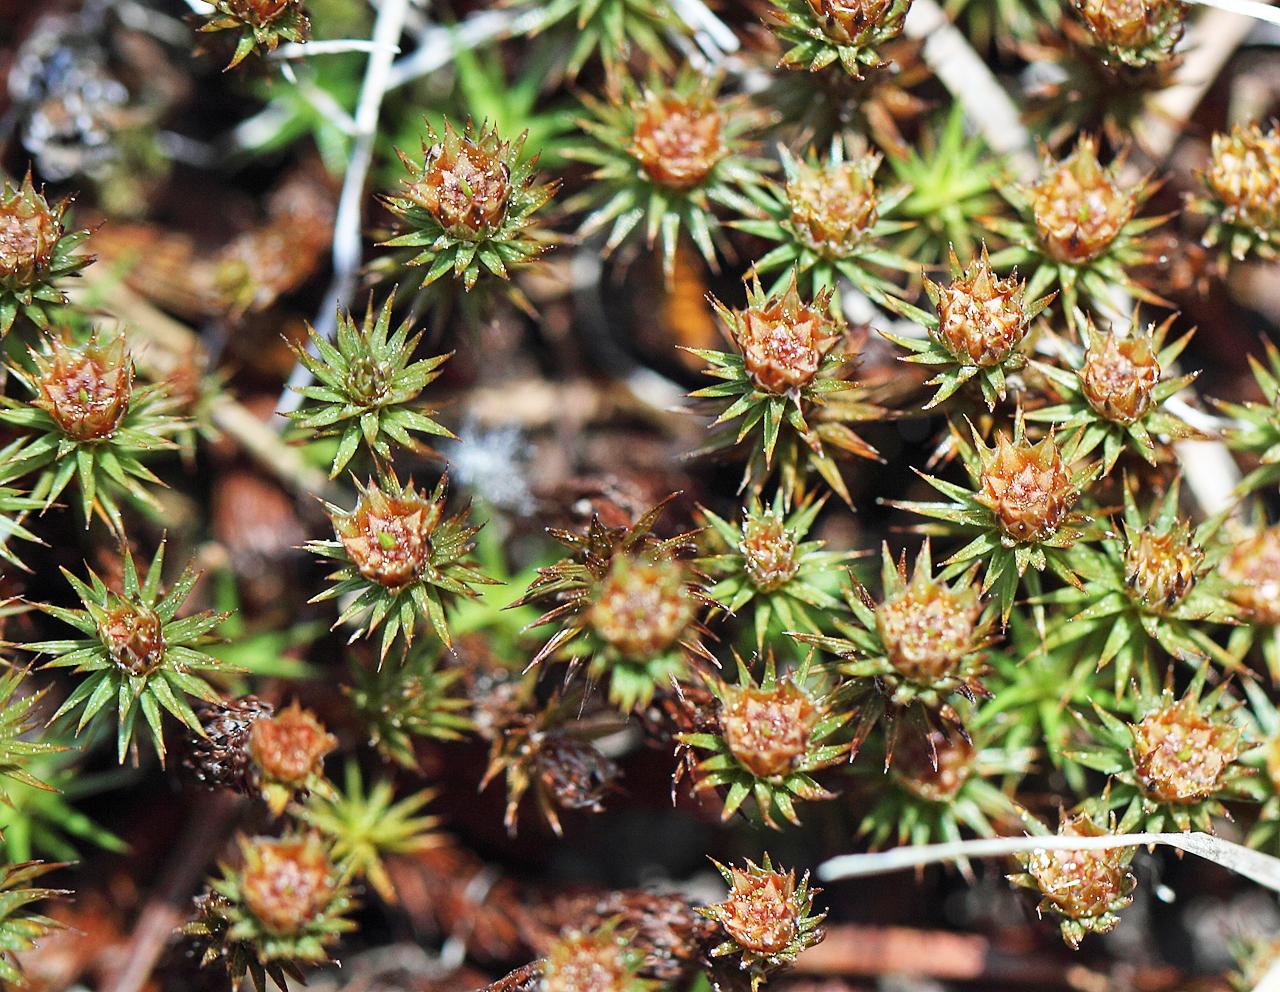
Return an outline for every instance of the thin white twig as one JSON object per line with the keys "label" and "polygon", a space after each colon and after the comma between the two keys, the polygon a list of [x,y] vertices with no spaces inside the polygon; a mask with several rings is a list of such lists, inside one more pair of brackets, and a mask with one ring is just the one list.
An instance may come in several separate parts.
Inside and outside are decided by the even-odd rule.
{"label": "thin white twig", "polygon": [[[268,56],[272,60],[294,60],[316,55],[342,54],[354,52],[371,53],[378,50],[378,44],[370,39],[335,39],[300,43],[291,42],[280,46]],[[390,50],[393,55],[399,54],[401,50],[398,45],[391,45]]]}
{"label": "thin white twig", "polygon": [[[355,116],[355,137],[336,212],[332,253],[333,276],[315,323],[316,334],[329,338],[336,331],[336,308],[354,292],[362,251],[362,211],[366,179],[372,160],[375,137],[383,100],[387,92],[395,47],[403,32],[411,0],[383,0],[375,22],[372,39],[373,47],[368,61]],[[286,413],[296,410],[302,399],[296,390],[310,382],[311,374],[301,362],[295,366],[277,405],[278,412]]]}
{"label": "thin white twig", "polygon": [[740,46],[739,40],[732,30],[711,11],[702,0],[670,0],[671,5],[678,17],[688,25],[699,48],[713,65],[719,65],[727,55],[737,51]]}
{"label": "thin white twig", "polygon": [[1274,891],[1280,892],[1280,859],[1204,832],[1181,833],[1141,833],[1095,836],[1050,835],[976,839],[925,845],[899,847],[884,851],[840,856],[829,860],[818,868],[818,877],[827,881],[884,874],[905,869],[958,860],[1003,857],[1013,854],[1049,850],[1101,850],[1152,845],[1170,846],[1213,862]]}
{"label": "thin white twig", "polygon": [[1262,21],[1280,25],[1280,8],[1255,0],[1192,0],[1194,3]]}
{"label": "thin white twig", "polygon": [[202,16],[208,16],[214,13],[215,9],[213,5],[205,0],[185,0],[188,7],[196,14]]}
{"label": "thin white twig", "polygon": [[474,49],[491,41],[506,37],[530,33],[537,30],[545,21],[545,12],[541,7],[521,12],[510,10],[490,10],[471,15],[460,24],[451,26],[435,26],[423,32],[417,49],[394,64],[389,71],[387,90],[393,90],[437,70],[450,63],[458,52]]}
{"label": "thin white twig", "polygon": [[1023,124],[1017,107],[984,61],[952,23],[936,0],[914,0],[904,24],[904,35],[923,41],[922,57],[964,111],[969,123],[993,151],[1005,157],[1017,177],[1023,179],[1034,178],[1038,169],[1030,134]]}

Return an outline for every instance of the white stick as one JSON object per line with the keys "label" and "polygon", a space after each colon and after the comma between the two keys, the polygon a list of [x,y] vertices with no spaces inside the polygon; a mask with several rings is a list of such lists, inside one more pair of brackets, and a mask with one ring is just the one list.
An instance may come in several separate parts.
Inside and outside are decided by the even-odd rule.
{"label": "white stick", "polygon": [[437,70],[450,63],[458,52],[473,49],[499,38],[533,32],[545,21],[545,11],[539,7],[519,13],[511,10],[488,10],[470,16],[459,25],[434,27],[424,32],[416,50],[391,66],[386,89],[395,89]]}
{"label": "white stick", "polygon": [[1201,5],[1215,8],[1228,12],[1275,24],[1280,26],[1280,9],[1258,0],[1191,0]]}
{"label": "white stick", "polygon": [[[355,135],[350,160],[341,189],[335,220],[332,255],[333,277],[315,322],[316,333],[328,338],[336,331],[336,308],[353,292],[362,254],[362,211],[365,184],[373,153],[374,141],[383,100],[387,91],[394,51],[403,32],[411,0],[382,0],[375,23],[372,40],[373,48],[368,61],[355,116]],[[276,407],[282,414],[297,409],[302,397],[295,391],[311,381],[311,374],[302,363],[297,363]]]}
{"label": "white stick", "polygon": [[[269,54],[269,58],[279,60],[299,59],[315,55],[340,54],[354,52],[372,53],[379,49],[375,41],[368,39],[334,39],[332,40],[312,41],[304,43],[287,43],[278,47],[275,51]],[[391,50],[392,55],[399,54],[401,50],[398,45],[392,45]]]}

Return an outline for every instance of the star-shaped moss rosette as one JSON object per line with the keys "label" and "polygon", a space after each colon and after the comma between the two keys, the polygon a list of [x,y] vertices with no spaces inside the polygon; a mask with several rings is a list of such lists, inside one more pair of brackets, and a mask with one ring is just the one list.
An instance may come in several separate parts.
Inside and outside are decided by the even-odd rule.
{"label": "star-shaped moss rosette", "polygon": [[[887,776],[876,763],[861,768],[860,784],[876,798],[857,829],[875,849],[891,844],[920,844],[958,840],[965,831],[978,836],[995,836],[1017,817],[1017,804],[1013,795],[1014,785],[1031,770],[1034,749],[1012,747],[988,730],[969,738],[962,733],[931,730],[902,737]],[[968,862],[961,861],[961,871],[969,872]]]}
{"label": "star-shaped moss rosette", "polygon": [[1280,124],[1273,123],[1265,129],[1255,123],[1236,124],[1229,133],[1217,132],[1212,137],[1209,163],[1196,174],[1204,188],[1204,194],[1191,198],[1192,209],[1211,218],[1203,239],[1205,246],[1220,246],[1224,255],[1241,262],[1251,255],[1264,260],[1275,259],[1280,252]]}
{"label": "star-shaped moss rosette", "polygon": [[901,34],[912,0],[771,0],[771,6],[765,11],[765,21],[787,47],[778,64],[787,68],[817,71],[838,62],[851,77],[860,79],[864,69],[872,69],[884,63],[879,48]]}
{"label": "star-shaped moss rosette", "polygon": [[971,424],[972,444],[953,423],[950,428],[956,451],[963,460],[972,488],[966,488],[924,473],[919,475],[948,499],[940,502],[890,501],[890,505],[940,522],[916,528],[933,536],[972,537],[970,541],[946,560],[941,578],[952,579],[977,562],[983,562],[982,595],[991,594],[998,604],[1002,621],[1008,622],[1020,580],[1025,578],[1032,596],[1040,593],[1040,572],[1050,571],[1072,586],[1081,585],[1071,549],[1092,530],[1090,517],[1074,508],[1099,466],[1070,465],[1052,433],[1034,443],[1026,436],[1023,418],[1019,412],[1012,435],[998,431],[990,448]]}
{"label": "star-shaped moss rosette", "polygon": [[1224,440],[1231,449],[1256,458],[1260,464],[1245,476],[1237,488],[1238,493],[1249,493],[1280,482],[1280,348],[1265,338],[1263,344],[1266,354],[1265,364],[1252,354],[1249,359],[1255,381],[1264,398],[1261,402],[1249,400],[1239,403],[1214,401],[1222,413],[1234,421],[1233,426],[1224,432]]}
{"label": "star-shaped moss rosette", "polygon": [[391,333],[391,313],[395,295],[390,294],[375,317],[371,297],[363,320],[358,326],[350,312],[338,309],[336,339],[331,343],[308,325],[309,348],[290,343],[297,360],[314,375],[316,383],[299,389],[306,402],[301,408],[288,414],[297,427],[316,437],[340,437],[329,474],[333,479],[346,467],[363,443],[381,467],[392,461],[392,442],[413,452],[425,450],[413,433],[454,439],[456,435],[430,417],[432,411],[413,407],[425,387],[440,376],[440,368],[453,353],[412,360],[422,332],[411,336],[412,318],[407,318]]}
{"label": "star-shaped moss rosette", "polygon": [[851,378],[856,366],[853,356],[845,352],[846,330],[843,319],[829,309],[830,290],[821,290],[810,303],[799,296],[795,270],[784,294],[765,294],[754,271],[747,285],[747,307],[734,311],[718,301],[712,300],[734,351],[688,349],[709,364],[704,374],[722,381],[689,394],[694,399],[713,401],[718,414],[710,426],[712,437],[697,453],[706,454],[740,446],[750,449],[740,488],[758,489],[777,471],[785,509],[806,496],[808,472],[816,472],[846,503],[853,504],[836,460],[837,454],[876,459],[879,454],[850,428],[848,422],[883,417],[884,410],[853,395],[837,406],[827,404],[834,393],[850,393],[860,387]]}
{"label": "star-shaped moss rosette", "polygon": [[1125,158],[1124,152],[1104,168],[1097,157],[1098,138],[1082,134],[1071,154],[1057,161],[1046,151],[1041,179],[1027,186],[1004,185],[1000,191],[1019,216],[1015,219],[991,217],[983,223],[1011,244],[990,259],[997,269],[1015,265],[1031,272],[1025,292],[1032,299],[1049,290],[1058,289],[1069,321],[1084,302],[1105,307],[1113,304],[1115,291],[1160,307],[1170,304],[1149,288],[1136,281],[1133,271],[1154,261],[1157,255],[1146,234],[1166,221],[1168,216],[1138,217],[1137,213],[1159,186],[1145,179],[1128,188],[1120,177]]}
{"label": "star-shaped moss rosette", "polygon": [[925,383],[938,389],[924,407],[925,411],[938,406],[968,382],[976,382],[989,411],[1006,396],[1008,375],[1024,368],[1028,359],[1020,347],[1033,322],[1053,300],[1053,294],[1037,299],[1027,299],[1025,283],[1018,280],[1016,272],[1002,279],[993,271],[985,244],[980,253],[962,269],[953,250],[950,255],[951,283],[943,286],[922,275],[925,290],[936,312],[936,316],[900,303],[893,307],[923,324],[930,333],[922,339],[881,332],[884,337],[911,353],[902,360],[937,367],[939,372]]}
{"label": "star-shaped moss rosette", "polygon": [[636,946],[634,933],[620,929],[620,921],[612,920],[592,930],[565,929],[552,941],[543,959],[535,966],[542,977],[534,986],[540,992],[578,992],[587,988],[594,992],[658,992],[662,986],[658,981],[641,977],[646,955]]}
{"label": "star-shaped moss rosette", "polygon": [[976,585],[976,562],[950,584],[934,576],[930,543],[926,538],[908,578],[905,551],[895,564],[886,544],[882,551],[882,601],[878,604],[855,578],[844,595],[852,620],[836,617],[831,621],[840,636],[793,633],[794,638],[838,658],[836,670],[850,680],[841,687],[841,702],[857,714],[852,747],[855,753],[874,725],[884,722],[886,761],[892,761],[900,731],[906,725],[910,732],[929,727],[935,717],[954,728],[962,722],[951,703],[962,696],[971,704],[987,693],[980,680],[985,670],[985,648],[991,643],[995,612],[984,605]]}
{"label": "star-shaped moss rosette", "polygon": [[52,204],[33,186],[29,170],[20,186],[5,179],[0,187],[0,338],[7,334],[20,313],[42,330],[50,326],[49,308],[55,308],[67,303],[67,297],[58,285],[59,281],[75,275],[94,260],[92,256],[79,254],[78,249],[89,237],[89,230],[68,232],[63,223],[69,199]]}
{"label": "star-shaped moss rosette", "polygon": [[818,618],[841,611],[841,601],[832,593],[833,579],[858,552],[824,550],[826,541],[806,539],[827,499],[805,499],[788,514],[780,489],[767,505],[754,492],[736,525],[703,507],[700,514],[707,527],[711,554],[697,560],[698,566],[715,581],[706,594],[730,614],[740,614],[749,607],[758,651],[763,653],[766,637],[772,628],[820,633],[823,627]]}
{"label": "star-shaped moss rosette", "polygon": [[1178,515],[1180,481],[1176,482],[1145,511],[1139,509],[1133,485],[1125,484],[1122,519],[1095,543],[1077,548],[1076,569],[1088,579],[1081,587],[1070,586],[1048,593],[1040,601],[1064,613],[1064,620],[1047,632],[1045,649],[1067,648],[1095,660],[1098,671],[1114,663],[1114,692],[1121,697],[1133,679],[1150,690],[1159,684],[1156,660],[1165,653],[1198,669],[1212,662],[1234,671],[1241,663],[1210,635],[1214,626],[1232,621],[1235,611],[1215,570],[1226,548],[1213,539],[1224,520],[1221,514],[1194,526]]}
{"label": "star-shaped moss rosette", "polygon": [[331,857],[343,877],[366,879],[383,901],[393,905],[397,903],[395,888],[384,864],[386,857],[413,855],[443,844],[445,839],[438,831],[439,817],[422,813],[423,808],[435,798],[436,790],[423,789],[396,801],[393,782],[380,778],[367,792],[357,762],[349,758],[345,767],[343,789],[326,796],[315,793],[303,804],[294,805],[290,810],[300,824],[328,840]]}
{"label": "star-shaped moss rosette", "polygon": [[955,103],[944,119],[922,130],[918,140],[898,150],[889,149],[886,162],[899,183],[910,191],[894,211],[912,225],[897,237],[895,254],[930,267],[946,261],[953,252],[968,259],[980,249],[974,233],[980,227],[979,218],[995,213],[1000,201],[995,186],[1001,167],[980,136],[966,134],[966,116],[961,106]]}
{"label": "star-shaped moss rosette", "polygon": [[358,929],[348,916],[355,904],[318,833],[238,839],[240,865],[220,864],[221,876],[209,882],[207,891],[196,899],[196,917],[181,930],[203,948],[201,967],[221,961],[234,988],[248,976],[257,992],[268,992],[272,983],[284,990],[290,978],[303,984],[302,966],[330,963],[332,946],[344,935]]}
{"label": "star-shaped moss rosette", "polygon": [[[1105,934],[1113,931],[1120,921],[1118,914],[1131,904],[1137,881],[1129,869],[1135,850],[1132,846],[1098,851],[1041,850],[1017,856],[1023,871],[1007,876],[1015,886],[1031,890],[1042,896],[1036,910],[1042,916],[1047,912],[1058,919],[1063,939],[1073,949],[1077,949],[1085,934]],[[1117,827],[1114,813],[1099,811],[1096,804],[1086,804],[1073,813],[1060,812],[1059,836],[1094,837],[1126,832],[1124,825]],[[1051,836],[1050,831],[1036,819],[1023,817],[1032,835]]]}
{"label": "star-shaped moss rosette", "polygon": [[533,657],[530,668],[559,655],[570,659],[570,676],[583,664],[592,682],[606,682],[609,701],[624,712],[649,703],[657,687],[686,677],[693,658],[716,664],[702,640],[705,630],[698,621],[698,610],[715,604],[707,597],[707,581],[688,559],[695,551],[693,531],[660,541],[651,530],[674,493],[641,516],[631,527],[608,528],[595,517],[584,534],[551,529],[551,537],[570,550],[570,556],[538,570],[538,576],[514,606],[538,603],[551,607],[529,626],[560,625],[558,629]]}
{"label": "star-shaped moss rosette", "polygon": [[[40,739],[33,734],[37,719],[36,711],[48,690],[48,686],[21,695],[17,693],[28,675],[26,669],[12,669],[0,675],[0,777],[11,779],[16,783],[40,790],[55,791],[53,787],[31,772],[28,768],[42,756],[68,750],[53,741]],[[8,803],[4,784],[0,782],[0,802]],[[0,840],[4,833],[0,829]]]}
{"label": "star-shaped moss rosette", "polygon": [[259,48],[271,53],[283,42],[302,43],[309,39],[310,27],[303,0],[211,0],[213,9],[199,29],[203,32],[234,31],[239,35],[227,70],[234,68]]}
{"label": "star-shaped moss rosette", "polygon": [[1114,61],[1129,69],[1140,70],[1172,61],[1175,57],[1175,49],[1183,35],[1189,6],[1181,0],[1143,0],[1137,4],[1119,0],[1072,0],[1072,6],[1106,65]]}
{"label": "star-shaped moss rosette", "polygon": [[174,414],[175,403],[160,382],[136,388],[133,362],[122,333],[95,333],[86,341],[76,342],[68,330],[28,352],[32,368],[11,365],[10,372],[31,396],[27,401],[8,396],[0,398],[0,422],[18,430],[23,443],[6,447],[0,477],[13,480],[38,472],[30,494],[47,510],[75,480],[86,527],[95,513],[119,535],[124,532],[119,503],[123,500],[155,513],[160,507],[146,487],[164,484],[143,462],[152,454],[178,448],[172,437],[190,426]]}
{"label": "star-shaped moss rosette", "polygon": [[[446,119],[441,133],[428,124],[422,144],[423,163],[419,165],[397,150],[407,174],[398,191],[383,198],[387,207],[398,219],[399,233],[382,244],[386,247],[411,249],[404,262],[409,268],[426,267],[420,283],[426,287],[450,272],[469,292],[484,272],[508,281],[512,270],[532,262],[551,246],[551,235],[539,226],[535,214],[553,198],[559,183],[538,183],[536,155],[526,158],[522,153],[527,132],[513,141],[502,141],[495,127],[482,123],[478,130],[469,118],[460,132]],[[528,307],[521,295],[515,300]]]}
{"label": "star-shaped moss rosette", "polygon": [[820,688],[818,679],[810,677],[810,658],[794,671],[778,675],[773,653],[767,655],[759,683],[736,652],[737,680],[733,684],[712,676],[707,684],[717,701],[717,732],[681,733],[676,738],[682,747],[710,753],[696,764],[692,773],[697,790],[726,788],[721,819],[727,822],[750,799],[754,802],[753,817],[774,829],[779,829],[778,814],[793,825],[801,823],[795,809],[796,800],[811,801],[834,799],[837,795],[820,785],[812,774],[846,760],[849,742],[831,740],[853,715],[848,709],[836,708],[834,695]]}
{"label": "star-shaped moss rosette", "polygon": [[837,289],[841,276],[872,299],[882,303],[900,291],[884,273],[915,271],[919,265],[893,250],[890,239],[912,226],[910,222],[890,217],[909,192],[906,186],[885,190],[874,181],[883,157],[862,145],[847,146],[834,138],[827,154],[820,157],[812,150],[802,159],[779,146],[785,183],[757,181],[742,187],[742,217],[731,226],[776,244],[753,267],[762,274],[779,272],[770,291],[775,295],[785,290],[792,270],[798,272],[804,290],[813,296],[827,289],[829,307],[838,311]]}
{"label": "star-shaped moss rosette", "polygon": [[672,63],[669,45],[665,39],[669,32],[687,33],[683,20],[676,14],[669,0],[514,0],[508,0],[510,6],[521,10],[537,4],[541,17],[531,37],[553,28],[563,28],[572,32],[572,42],[566,39],[565,72],[570,80],[576,79],[583,66],[594,57],[599,58],[610,77],[623,73],[633,54],[643,53],[656,65],[666,70]]}
{"label": "star-shaped moss rosette", "polygon": [[1233,658],[1246,661],[1256,646],[1274,684],[1280,684],[1280,525],[1260,526],[1242,532],[1238,529],[1224,530],[1221,537],[1226,546],[1225,553],[1219,555],[1218,575],[1225,585],[1223,596],[1233,604],[1238,625],[1232,632],[1227,648]]}
{"label": "star-shaped moss rosette", "polygon": [[1175,697],[1169,678],[1161,694],[1140,691],[1134,709],[1136,722],[1128,723],[1095,704],[1096,722],[1079,718],[1090,742],[1072,753],[1072,760],[1111,777],[1109,802],[1112,809],[1124,810],[1120,817],[1126,828],[1141,831],[1213,831],[1212,818],[1229,815],[1224,802],[1257,799],[1257,785],[1250,781],[1255,772],[1241,760],[1253,747],[1237,712],[1241,702],[1228,694],[1229,684],[1224,681],[1204,695],[1207,668],[1199,668],[1181,697]]}
{"label": "star-shaped moss rosette", "polygon": [[1256,680],[1246,679],[1241,681],[1248,700],[1248,708],[1242,712],[1251,737],[1262,744],[1243,757],[1244,763],[1258,770],[1258,774],[1250,782],[1262,804],[1247,836],[1246,842],[1248,846],[1272,852],[1280,851],[1280,711],[1267,692]]}
{"label": "star-shaped moss rosette", "polygon": [[476,598],[476,585],[493,583],[470,558],[479,526],[469,525],[470,504],[452,516],[445,516],[448,479],[442,476],[430,494],[415,487],[411,478],[404,485],[390,472],[379,482],[357,483],[357,505],[350,511],[326,502],[326,509],[334,528],[336,540],[309,541],[306,548],[320,557],[336,560],[340,566],[327,577],[332,584],[310,601],[316,603],[340,598],[344,604],[334,626],[357,625],[352,638],[370,637],[381,628],[379,659],[384,660],[398,634],[403,636],[406,646],[411,646],[420,620],[425,620],[446,647],[453,645],[445,608],[454,597]]}
{"label": "star-shaped moss rosette", "polygon": [[686,231],[707,263],[715,268],[718,221],[715,204],[742,205],[737,187],[752,187],[771,166],[767,160],[751,157],[749,136],[764,123],[764,116],[750,107],[743,96],[722,97],[719,93],[722,80],[685,70],[669,83],[654,75],[644,85],[622,73],[610,84],[607,97],[582,96],[587,115],[578,123],[589,140],[566,150],[566,156],[592,167],[588,189],[565,205],[571,211],[590,210],[579,229],[582,236],[609,229],[604,254],[614,252],[636,229],[642,229],[648,247],[659,244],[664,275],[669,285],[674,277],[677,246],[681,229]]}
{"label": "star-shaped moss rosette", "polygon": [[81,601],[81,610],[39,603],[38,609],[78,630],[84,637],[33,642],[20,645],[25,651],[50,657],[42,667],[70,669],[84,678],[60,705],[50,722],[80,710],[76,733],[80,733],[108,703],[117,709],[117,755],[121,764],[134,741],[139,714],[149,731],[157,756],[164,762],[163,713],[167,712],[197,734],[204,733],[187,697],[213,702],[220,698],[203,676],[205,672],[233,670],[199,649],[218,640],[214,631],[228,616],[208,610],[177,617],[200,576],[189,563],[166,593],[161,588],[165,546],[162,540],[147,570],[140,575],[129,547],[122,549],[120,593],[113,590],[90,568],[88,584],[63,568],[62,573]]}
{"label": "star-shaped moss rosette", "polygon": [[769,855],[765,854],[760,865],[748,860],[742,868],[712,862],[731,889],[723,902],[697,908],[699,915],[718,923],[725,939],[710,950],[712,959],[736,957],[742,977],[750,979],[751,992],[756,992],[770,977],[790,967],[802,951],[821,942],[825,935],[821,927],[827,913],[814,913],[813,899],[821,890],[810,886],[808,872],[797,882],[795,870],[786,872],[775,868]]}
{"label": "star-shaped moss rosette", "polygon": [[1164,379],[1195,332],[1194,328],[1166,346],[1166,339],[1175,316],[1142,329],[1135,313],[1128,327],[1099,331],[1090,317],[1077,312],[1074,324],[1080,331],[1086,349],[1077,368],[1061,368],[1038,360],[1033,366],[1046,378],[1063,402],[1027,412],[1027,420],[1053,425],[1073,459],[1084,458],[1101,448],[1103,475],[1109,474],[1124,451],[1133,451],[1153,465],[1167,450],[1167,442],[1189,439],[1206,440],[1208,436],[1168,409],[1165,402],[1196,380],[1198,371]]}
{"label": "star-shaped moss rosette", "polygon": [[64,924],[51,918],[31,911],[32,904],[42,901],[72,895],[66,890],[32,886],[28,883],[67,865],[34,861],[28,862],[0,866],[0,980],[6,988],[20,989],[28,987],[15,955],[33,949],[40,939],[52,931],[63,928]]}

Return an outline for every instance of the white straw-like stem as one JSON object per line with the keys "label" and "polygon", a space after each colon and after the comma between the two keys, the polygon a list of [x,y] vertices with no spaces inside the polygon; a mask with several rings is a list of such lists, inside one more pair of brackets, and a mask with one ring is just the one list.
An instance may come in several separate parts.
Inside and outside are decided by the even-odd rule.
{"label": "white straw-like stem", "polygon": [[188,7],[196,14],[202,16],[208,16],[212,14],[215,9],[211,3],[205,2],[205,0],[185,0]]}
{"label": "white straw-like stem", "polygon": [[545,20],[545,12],[541,7],[522,12],[507,10],[488,10],[472,15],[458,25],[433,27],[423,32],[417,49],[394,64],[389,73],[387,89],[395,89],[438,70],[451,62],[459,51],[467,51],[501,38],[525,34],[535,31]]}
{"label": "white straw-like stem", "polygon": [[[274,52],[270,53],[269,58],[279,60],[288,60],[305,58],[310,56],[352,53],[371,53],[378,50],[377,43],[370,39],[334,39],[301,43],[287,43],[278,47]],[[390,50],[393,55],[399,54],[401,50],[398,45],[391,45]]]}
{"label": "white straw-like stem", "polygon": [[1277,25],[1280,25],[1280,8],[1255,0],[1191,0],[1195,3]]}

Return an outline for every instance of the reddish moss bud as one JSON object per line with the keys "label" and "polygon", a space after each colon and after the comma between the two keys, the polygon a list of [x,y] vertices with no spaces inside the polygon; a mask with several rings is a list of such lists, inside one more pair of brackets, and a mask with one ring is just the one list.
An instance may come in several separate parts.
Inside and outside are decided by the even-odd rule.
{"label": "reddish moss bud", "polygon": [[1258,531],[1247,539],[1235,543],[1220,567],[1221,574],[1229,584],[1226,597],[1239,608],[1241,619],[1254,624],[1269,626],[1280,625],[1280,525],[1274,525]]}
{"label": "reddish moss bud", "polygon": [[977,590],[969,585],[956,591],[944,583],[933,579],[917,568],[912,580],[902,591],[879,605],[876,610],[877,627],[889,662],[904,679],[921,684],[934,683],[954,675],[966,655],[974,650],[974,643],[981,607]]}
{"label": "reddish moss bud", "polygon": [[228,13],[244,23],[259,27],[264,27],[273,23],[291,12],[300,12],[304,9],[302,0],[223,0]]}
{"label": "reddish moss bud", "polygon": [[80,346],[63,337],[51,339],[47,354],[33,353],[36,370],[36,395],[32,403],[46,412],[66,436],[77,441],[96,441],[112,436],[127,412],[132,396],[134,369],[122,335],[103,342],[96,336]]}
{"label": "reddish moss bud", "polygon": [[974,751],[972,745],[958,734],[948,735],[936,730],[921,734],[913,734],[899,739],[893,755],[893,770],[900,785],[909,792],[929,802],[948,803],[955,797],[973,772]]}
{"label": "reddish moss bud", "polygon": [[63,233],[61,207],[51,207],[45,198],[33,188],[29,173],[21,186],[16,188],[6,182],[0,189],[0,287],[11,290],[26,290],[37,284],[52,263],[58,242]]}
{"label": "reddish moss bud", "polygon": [[1153,609],[1171,608],[1183,600],[1195,585],[1205,558],[1204,551],[1195,542],[1186,521],[1180,521],[1163,534],[1148,528],[1129,534],[1125,557],[1126,580],[1136,600],[1144,606]]}
{"label": "reddish moss bud", "polygon": [[1229,134],[1217,133],[1213,135],[1210,162],[1201,177],[1221,207],[1223,223],[1254,230],[1264,242],[1280,238],[1280,127],[1264,131],[1256,124],[1236,124]]}
{"label": "reddish moss bud", "polygon": [[803,908],[795,904],[796,881],[794,872],[755,871],[731,868],[731,890],[726,900],[718,905],[716,919],[736,944],[745,949],[763,955],[774,955],[784,952],[796,940]]}
{"label": "reddish moss bud", "polygon": [[976,499],[992,511],[1001,530],[1015,542],[1041,541],[1055,533],[1070,511],[1077,495],[1072,485],[1070,474],[1051,436],[1035,445],[1022,438],[1015,444],[1001,431],[997,434],[995,450],[982,452],[983,466],[980,491]]}
{"label": "reddish moss bud", "polygon": [[1133,755],[1135,773],[1140,787],[1148,797],[1160,802],[1182,805],[1196,803],[1213,795],[1221,787],[1224,777],[1241,752],[1241,731],[1238,727],[1208,719],[1193,699],[1182,699],[1151,712],[1133,727],[1134,746]]}
{"label": "reddish moss bud", "polygon": [[390,589],[397,589],[413,581],[429,563],[432,550],[430,537],[443,516],[443,503],[429,499],[415,489],[411,481],[397,494],[387,492],[372,482],[361,490],[359,501],[353,513],[333,517],[335,531],[348,556],[364,578]]}
{"label": "reddish moss bud", "polygon": [[1138,204],[1134,194],[1121,188],[1115,176],[1115,164],[1104,170],[1097,157],[1097,140],[1083,135],[1072,153],[1052,168],[1031,191],[1031,201],[1040,245],[1047,255],[1056,261],[1072,264],[1088,262],[1106,251],[1135,213]]}
{"label": "reddish moss bud", "polygon": [[633,108],[635,120],[629,151],[654,183],[679,191],[691,189],[701,184],[728,151],[723,140],[723,119],[711,93],[704,89],[688,95],[647,92]]}
{"label": "reddish moss bud", "polygon": [[513,192],[509,155],[510,143],[501,142],[495,128],[482,129],[477,137],[469,127],[463,132],[455,131],[446,119],[442,137],[427,149],[423,167],[413,180],[404,182],[403,195],[427,211],[449,233],[460,238],[471,239],[493,233],[502,226]]}
{"label": "reddish moss bud", "polygon": [[1124,63],[1136,67],[1166,60],[1170,57],[1183,34],[1187,7],[1181,0],[1074,0],[1074,5],[1085,25],[1101,47]]}
{"label": "reddish moss bud", "polygon": [[536,992],[632,992],[646,987],[646,983],[637,981],[633,958],[625,938],[618,935],[613,926],[606,926],[594,932],[569,931],[560,935],[550,948],[542,965],[542,981]]}
{"label": "reddish moss bud", "polygon": [[146,676],[157,670],[163,663],[165,655],[165,641],[160,618],[150,609],[140,604],[123,603],[116,607],[105,610],[99,622],[99,635],[116,665],[132,676]]}
{"label": "reddish moss bud", "polygon": [[[865,45],[887,32],[889,37],[898,32],[909,4],[899,6],[895,0],[808,0],[809,6],[827,38],[837,45]],[[896,19],[897,27],[891,23]]]}
{"label": "reddish moss bud", "polygon": [[820,717],[818,709],[803,690],[785,677],[768,689],[749,685],[727,687],[720,718],[725,743],[737,761],[758,777],[766,778],[787,775],[808,752],[811,733]]}
{"label": "reddish moss bud", "polygon": [[786,192],[791,214],[791,225],[810,248],[824,257],[839,258],[846,255],[863,240],[878,221],[876,191],[873,178],[881,162],[879,154],[864,154],[851,161],[832,163],[816,168],[802,161],[795,162],[795,175],[787,182]]}
{"label": "reddish moss bud", "polygon": [[1149,335],[1139,334],[1123,337],[1111,332],[1093,334],[1080,375],[1083,394],[1096,412],[1106,419],[1123,424],[1131,424],[1145,416],[1155,403],[1152,392],[1161,379],[1161,369]]}
{"label": "reddish moss bud", "polygon": [[323,760],[337,745],[337,740],[310,711],[302,709],[296,699],[293,704],[276,715],[260,718],[253,723],[249,738],[250,753],[263,775],[270,779],[294,786],[303,786],[312,776],[323,774]]}
{"label": "reddish moss bud", "polygon": [[[1023,304],[1025,285],[1014,276],[1001,279],[994,274],[985,247],[980,257],[976,258],[946,286],[934,286],[939,324],[937,333],[943,344],[962,362],[983,367],[995,366],[1003,362],[1024,338],[1030,318]],[[959,265],[952,254],[953,265]]]}
{"label": "reddish moss bud", "polygon": [[761,592],[768,593],[776,590],[787,584],[797,573],[799,566],[797,540],[786,527],[784,518],[769,509],[757,515],[747,515],[743,525],[740,548],[744,561],[744,569],[751,583]]}
{"label": "reddish moss bud", "polygon": [[332,866],[319,838],[313,834],[300,839],[259,837],[241,843],[244,863],[241,873],[241,884],[245,905],[267,932],[282,936],[294,935],[303,930],[326,910],[335,892]]}
{"label": "reddish moss bud", "polygon": [[588,622],[595,634],[627,658],[651,658],[675,644],[694,618],[694,603],[686,588],[686,569],[680,562],[671,560],[649,561],[622,554],[614,558],[609,571],[600,586],[588,613]]}
{"label": "reddish moss bud", "polygon": [[762,391],[777,395],[795,394],[814,380],[829,349],[839,340],[841,327],[828,311],[830,292],[820,292],[812,305],[802,302],[798,292],[795,272],[783,296],[753,299],[751,306],[733,315],[732,335],[754,384]]}

